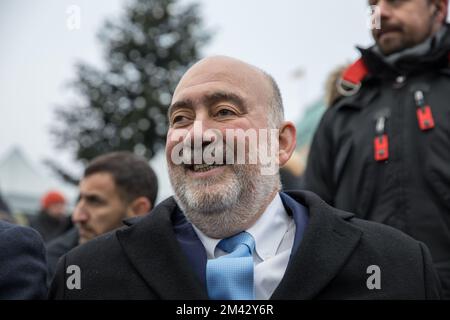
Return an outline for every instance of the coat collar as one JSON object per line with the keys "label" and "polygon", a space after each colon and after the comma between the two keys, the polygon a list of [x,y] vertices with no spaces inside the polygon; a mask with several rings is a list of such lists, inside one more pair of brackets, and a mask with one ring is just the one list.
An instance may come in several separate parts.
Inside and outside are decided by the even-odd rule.
{"label": "coat collar", "polygon": [[[344,220],[350,219],[353,215],[333,208],[329,206],[313,193],[302,191],[286,193],[293,199],[309,209],[309,222],[298,250],[293,255],[282,281],[273,294],[272,299],[311,299],[321,291],[335,276],[356,247],[361,236],[361,232]],[[208,299],[207,293],[202,283],[195,274],[188,259],[182,254],[182,250],[174,234],[172,220],[178,208],[173,198],[169,198],[156,207],[148,216],[125,222],[131,227],[122,229],[117,232],[118,239],[127,257],[149,286],[162,299],[199,300]],[[154,254],[164,250],[163,258]]]}
{"label": "coat collar", "polygon": [[297,300],[312,299],[333,279],[358,245],[362,232],[346,221],[352,218],[353,214],[338,210],[331,207],[313,193],[304,191],[289,192],[288,195],[308,208],[310,213],[309,220],[303,239],[298,250],[291,259],[285,274],[280,284],[270,299],[293,299]]}
{"label": "coat collar", "polygon": [[[401,57],[393,64],[387,63],[380,54],[376,52],[375,45],[368,48],[358,48],[365,63],[369,69],[371,74],[384,78],[390,78],[398,76],[399,74],[406,75],[414,73],[420,73],[429,70],[438,70],[444,68],[448,68],[448,56],[450,49],[450,25],[447,23],[442,31],[443,35],[439,35],[439,31],[432,39],[426,41],[430,41],[436,42],[427,52],[419,55],[413,55],[414,49],[407,49],[400,53]],[[419,44],[416,48],[423,44]]]}
{"label": "coat collar", "polygon": [[172,217],[177,208],[176,201],[171,197],[160,204],[144,218],[130,220],[125,223],[131,227],[122,229],[117,232],[117,238],[130,262],[152,290],[158,295],[160,299],[173,300],[203,300],[208,299],[207,293],[198,278],[194,276],[194,272],[190,266],[189,262],[182,252],[173,230]]}

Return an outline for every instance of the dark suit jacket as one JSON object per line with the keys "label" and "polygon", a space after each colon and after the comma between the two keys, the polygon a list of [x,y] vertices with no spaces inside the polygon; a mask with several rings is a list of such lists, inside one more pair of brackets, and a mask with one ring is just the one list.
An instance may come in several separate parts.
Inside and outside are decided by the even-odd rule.
{"label": "dark suit jacket", "polygon": [[39,234],[34,230],[30,228],[15,225],[0,221],[0,300],[9,299],[45,299],[47,295],[46,274],[47,274],[44,244]]}
{"label": "dark suit jacket", "polygon": [[57,263],[61,256],[62,256],[74,248],[79,245],[79,237],[78,228],[74,227],[65,233],[46,244],[46,248],[47,254],[46,256],[47,260],[48,273],[47,278],[47,284],[50,285],[56,270]]}
{"label": "dark suit jacket", "polygon": [[[433,268],[429,252],[425,245],[390,227],[357,219],[352,214],[331,208],[313,193],[300,191],[288,193],[294,200],[308,209],[309,221],[299,247],[294,249],[284,277],[271,299],[438,299],[440,295],[440,286]],[[169,198],[159,205],[146,217],[128,223],[128,226],[100,237],[72,250],[59,261],[56,274],[50,292],[50,298],[55,299],[180,299],[195,300],[208,299],[206,288],[198,272],[206,263],[206,258],[200,262],[193,262],[183,250],[187,246],[177,240],[173,225],[179,210],[173,198]],[[71,265],[78,265],[81,270],[81,289],[66,289],[66,268]],[[379,266],[381,273],[381,289],[368,289],[366,280],[372,275],[367,273],[367,268],[372,265]],[[191,239],[191,248],[196,247],[204,251],[197,237]],[[292,214],[292,208],[285,209]]]}

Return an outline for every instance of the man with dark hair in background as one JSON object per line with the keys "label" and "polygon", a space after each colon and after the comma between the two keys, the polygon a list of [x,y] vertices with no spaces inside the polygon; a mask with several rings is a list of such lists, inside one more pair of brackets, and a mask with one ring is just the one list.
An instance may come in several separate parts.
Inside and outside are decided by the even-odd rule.
{"label": "man with dark hair in background", "polygon": [[313,140],[304,179],[305,188],[316,193],[329,203],[337,208],[354,212],[358,217],[383,223],[401,230],[418,240],[424,242],[430,249],[435,266],[440,276],[445,297],[450,299],[450,91],[450,29],[446,23],[448,0],[404,0],[400,1],[370,0],[369,5],[374,6],[374,27],[372,31],[375,44],[367,49],[361,49],[361,58],[345,70],[340,79],[338,88],[341,95],[324,115]]}
{"label": "man with dark hair in background", "polygon": [[158,183],[156,175],[146,160],[128,152],[114,152],[97,157],[89,163],[79,184],[79,199],[72,216],[75,227],[62,236],[47,245],[47,256],[49,268],[49,281],[52,278],[58,259],[64,254],[75,247],[103,234],[122,226],[122,219],[143,215],[149,212],[155,204],[158,188]]}

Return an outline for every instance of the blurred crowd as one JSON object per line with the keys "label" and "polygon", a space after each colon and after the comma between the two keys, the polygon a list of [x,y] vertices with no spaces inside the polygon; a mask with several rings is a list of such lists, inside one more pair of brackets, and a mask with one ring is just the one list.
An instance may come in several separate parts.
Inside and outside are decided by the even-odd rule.
{"label": "blurred crowd", "polygon": [[[450,30],[446,20],[448,3],[444,0],[381,1],[368,1],[379,8],[381,27],[373,30],[374,46],[361,50],[361,59],[332,71],[327,82],[325,98],[327,107],[308,149],[308,160],[305,168],[299,151],[295,151],[295,129],[291,123],[280,122],[280,158],[284,159],[279,174],[281,185],[274,184],[289,217],[304,217],[303,224],[291,221],[298,231],[307,226],[316,227],[320,233],[328,224],[314,225],[312,217],[305,213],[319,206],[324,215],[339,216],[349,229],[372,235],[361,239],[361,253],[354,254],[341,273],[314,294],[322,298],[360,297],[360,288],[347,287],[344,281],[353,281],[354,265],[371,260],[389,261],[387,268],[401,269],[410,265],[412,272],[398,277],[396,284],[382,283],[388,288],[385,296],[362,296],[372,298],[450,298],[450,110],[448,105],[450,80]],[[40,206],[24,223],[36,231],[39,235],[27,228],[19,230],[29,239],[35,239],[36,255],[46,256],[33,266],[26,261],[11,259],[1,267],[9,274],[0,273],[0,298],[24,299],[43,298],[53,281],[53,299],[62,292],[57,265],[63,266],[66,258],[75,259],[97,266],[86,258],[98,255],[100,263],[108,251],[112,257],[118,249],[105,237],[102,243],[91,240],[122,227],[145,221],[149,229],[164,226],[169,219],[175,228],[170,234],[184,246],[194,269],[198,267],[193,242],[201,240],[207,250],[209,238],[228,238],[231,228],[202,233],[207,227],[197,222],[196,210],[214,210],[216,202],[212,201],[214,187],[199,184],[191,192],[186,177],[177,176],[176,167],[169,170],[176,197],[157,205],[158,182],[154,171],[146,160],[130,152],[113,152],[96,157],[87,165],[78,187],[79,196],[73,211],[67,212],[67,198],[58,190],[43,190]],[[267,94],[256,85],[270,87],[282,110],[281,96],[274,80],[260,70],[228,58],[213,58],[194,65],[181,80],[176,93],[189,92],[205,74],[209,77],[226,74],[226,79],[240,79],[241,72],[247,72],[245,79],[252,79],[243,87],[259,98]],[[128,263],[117,258],[121,277],[136,285],[144,298],[157,296],[158,285],[146,292],[140,278],[129,275]],[[6,199],[0,196],[0,220],[8,222],[0,230],[0,236],[15,228],[14,219]],[[247,201],[248,207],[235,206],[242,211],[252,211],[253,206],[264,203],[269,211],[272,207],[257,197],[268,192],[264,187],[252,185],[249,174],[244,182],[253,188],[254,201]],[[288,227],[280,246],[300,250],[305,247],[296,244],[293,229]],[[108,287],[101,276],[91,273],[88,280],[101,286],[82,298],[97,294],[108,297],[107,293],[97,293]],[[275,277],[278,286],[286,271],[266,264],[263,269]],[[309,200],[310,193],[288,193],[299,189],[313,192],[336,210],[324,206],[324,201]],[[268,114],[269,122],[278,120],[276,112],[260,111],[247,114],[258,121],[258,114]],[[225,110],[226,121],[205,118],[219,128],[229,121],[237,121]],[[163,216],[169,209],[172,216],[166,220],[141,219],[149,213]],[[276,289],[265,290],[264,286],[255,284],[255,293],[270,297]],[[13,290],[22,281],[37,281],[43,284]],[[170,120],[170,128],[176,127],[176,120],[188,122],[189,116],[181,114]],[[236,102],[237,97],[219,92],[220,100]],[[124,234],[124,251],[136,244],[132,234],[127,242]],[[43,271],[37,280],[29,277],[30,268]],[[349,212],[361,219],[379,223],[352,222]],[[0,238],[0,261],[8,244]],[[193,100],[185,100],[172,109],[190,109],[185,106]],[[130,252],[130,261],[139,259],[141,251]],[[317,256],[325,256],[325,248],[317,245]],[[330,233],[338,230],[344,241],[346,231],[336,226]],[[210,279],[209,266],[199,276]],[[414,294],[418,283],[427,293]],[[264,257],[257,257],[254,263],[264,265]],[[208,288],[208,297],[215,297],[215,289]],[[202,193],[204,202],[192,204]],[[288,266],[283,252],[277,257]],[[26,275],[23,280],[12,281],[22,273]],[[236,218],[236,231],[243,231],[239,222]],[[338,260],[345,256],[327,252]],[[208,261],[218,258],[213,255],[209,251]],[[266,222],[269,227],[276,224],[276,220]],[[190,192],[193,199],[183,199]],[[401,295],[402,289],[412,294]],[[238,218],[247,219],[243,212]],[[396,256],[410,259],[404,261]]]}

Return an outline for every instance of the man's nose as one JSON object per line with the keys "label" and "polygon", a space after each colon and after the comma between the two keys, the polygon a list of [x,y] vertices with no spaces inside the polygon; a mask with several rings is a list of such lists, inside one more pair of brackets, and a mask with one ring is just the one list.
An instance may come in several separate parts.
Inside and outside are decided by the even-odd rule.
{"label": "man's nose", "polygon": [[87,221],[89,217],[89,215],[82,202],[80,201],[76,206],[73,213],[72,218],[73,223],[82,223]]}
{"label": "man's nose", "polygon": [[214,120],[210,119],[205,119],[202,121],[197,121],[194,125],[190,130],[189,141],[191,148],[200,148],[204,149],[208,145],[214,143],[218,141],[223,140],[223,133],[220,127]]}
{"label": "man's nose", "polygon": [[388,2],[390,1],[382,0],[378,2],[378,3],[375,7],[375,9],[374,13],[378,15],[382,19],[386,19],[390,18],[392,11],[392,5]]}
{"label": "man's nose", "polygon": [[209,143],[214,141],[217,139],[217,135],[219,127],[216,121],[210,116],[206,110],[200,111],[202,112],[197,112],[194,123],[189,129],[189,134],[188,136],[192,139],[191,144],[194,140],[201,141],[206,141]]}

